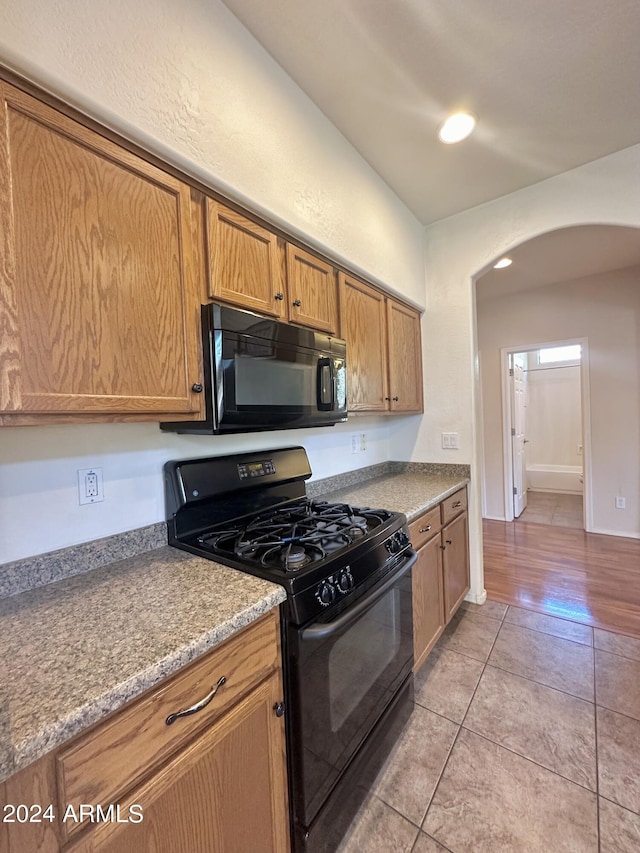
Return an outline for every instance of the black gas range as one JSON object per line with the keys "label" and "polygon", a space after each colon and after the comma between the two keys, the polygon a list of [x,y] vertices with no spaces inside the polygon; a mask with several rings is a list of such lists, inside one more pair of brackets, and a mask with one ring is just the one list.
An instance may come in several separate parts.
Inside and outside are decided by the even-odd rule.
{"label": "black gas range", "polygon": [[304,447],[168,462],[165,467],[169,544],[285,586],[287,598],[281,609],[286,717],[293,850],[298,851],[333,851],[358,803],[352,792],[380,763],[411,710],[413,650],[411,589],[411,568],[417,556],[410,546],[405,515],[384,509],[352,506],[343,503],[308,499],[304,488],[311,471]]}

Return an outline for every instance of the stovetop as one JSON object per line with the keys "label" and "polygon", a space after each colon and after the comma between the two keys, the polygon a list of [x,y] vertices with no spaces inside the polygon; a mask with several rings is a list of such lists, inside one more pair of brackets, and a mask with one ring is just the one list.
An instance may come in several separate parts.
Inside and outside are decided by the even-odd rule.
{"label": "stovetop", "polygon": [[300,576],[314,570],[317,564],[337,556],[351,545],[364,539],[374,530],[392,518],[393,514],[385,510],[352,507],[347,504],[310,500],[305,498],[255,516],[249,520],[230,525],[199,536],[197,542],[217,557],[236,559],[248,565],[256,564],[273,573],[274,580],[281,576]]}
{"label": "stovetop", "polygon": [[304,449],[298,447],[166,463],[165,470],[169,543],[174,546],[283,585],[289,594],[285,609],[288,617],[297,624],[344,607],[393,567],[409,547],[406,516],[388,510],[358,507],[306,498],[304,481],[311,473]]}

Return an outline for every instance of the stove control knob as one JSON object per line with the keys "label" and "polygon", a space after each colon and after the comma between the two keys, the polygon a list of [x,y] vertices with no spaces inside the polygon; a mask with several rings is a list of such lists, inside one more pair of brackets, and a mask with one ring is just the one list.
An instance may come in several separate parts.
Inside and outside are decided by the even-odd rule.
{"label": "stove control knob", "polygon": [[387,540],[385,544],[387,551],[391,554],[396,554],[403,547],[399,543],[394,535]]}
{"label": "stove control knob", "polygon": [[336,583],[338,591],[343,594],[348,593],[354,586],[354,579],[349,569],[341,569],[336,576]]}
{"label": "stove control knob", "polygon": [[330,605],[334,601],[336,593],[335,588],[332,584],[327,581],[323,581],[319,586],[316,592],[316,598],[321,605],[325,607]]}
{"label": "stove control knob", "polygon": [[401,546],[404,547],[409,544],[410,540],[406,532],[401,530],[397,534],[397,538]]}

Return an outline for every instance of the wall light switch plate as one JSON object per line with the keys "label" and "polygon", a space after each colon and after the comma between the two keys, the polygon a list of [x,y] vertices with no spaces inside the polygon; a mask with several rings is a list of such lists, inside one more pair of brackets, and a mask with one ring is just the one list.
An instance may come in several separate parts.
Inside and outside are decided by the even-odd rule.
{"label": "wall light switch plate", "polygon": [[444,432],[441,434],[442,440],[442,449],[459,449],[458,434],[457,432]]}
{"label": "wall light switch plate", "polygon": [[615,498],[615,505],[616,509],[625,509],[626,507],[626,499],[627,498],[619,496]]}

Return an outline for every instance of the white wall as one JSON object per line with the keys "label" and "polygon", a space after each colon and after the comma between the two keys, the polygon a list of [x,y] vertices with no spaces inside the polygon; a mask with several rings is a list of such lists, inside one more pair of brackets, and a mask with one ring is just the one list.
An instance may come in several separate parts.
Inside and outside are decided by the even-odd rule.
{"label": "white wall", "polygon": [[[218,0],[140,0],[67,0],[63,3],[43,3],[39,0],[5,0],[0,6],[0,61],[191,174],[418,305],[424,304],[423,228],[356,151]],[[188,438],[161,434],[156,424],[131,424],[3,429],[0,434],[0,563],[162,520],[164,516],[161,466],[165,459],[301,443],[307,448],[316,479],[389,459],[387,420],[354,418],[347,426],[226,438]],[[75,469],[92,465],[103,468],[105,503],[78,507]],[[352,457],[350,433],[367,431],[368,450]]]}
{"label": "white wall", "polygon": [[[482,423],[479,388],[479,362],[476,339],[474,280],[493,263],[517,245],[548,231],[576,225],[601,224],[640,227],[640,148],[640,144],[608,156],[494,201],[433,224],[425,231],[425,253],[427,276],[427,312],[423,318],[425,415],[419,424],[405,422],[391,426],[390,441],[392,447],[405,448],[409,458],[471,463],[470,508],[471,570],[472,594],[481,595],[483,588],[481,494]],[[459,432],[460,451],[442,450],[440,435],[442,430]],[[638,512],[637,506],[628,511],[629,518]]]}
{"label": "white wall", "polygon": [[[580,367],[575,365],[567,366],[540,367],[535,365],[535,353],[532,353],[527,374],[526,436],[528,440],[526,447],[527,465],[537,465],[582,466],[582,455],[578,449],[582,442]],[[481,327],[481,313],[478,309],[479,334]],[[489,434],[484,429],[485,442]],[[482,380],[484,388],[484,374]]]}
{"label": "white wall", "polygon": [[[478,301],[478,345],[481,357],[485,456],[486,510],[489,517],[504,517],[504,505],[501,412],[500,348],[582,337],[588,338],[591,439],[591,480],[593,531],[640,536],[640,266],[521,292],[507,296]],[[575,453],[574,440],[567,436],[567,445],[561,455]],[[626,497],[626,510],[615,509],[615,496]],[[557,371],[537,371],[544,377]],[[573,403],[579,394],[573,385]],[[539,459],[550,464],[555,458]],[[579,464],[575,455],[571,464]],[[552,452],[561,452],[558,445]]]}

